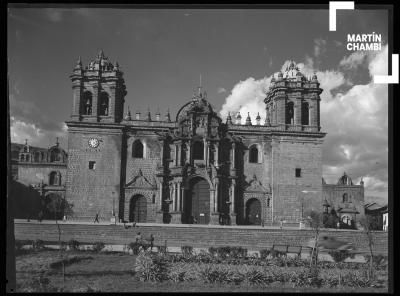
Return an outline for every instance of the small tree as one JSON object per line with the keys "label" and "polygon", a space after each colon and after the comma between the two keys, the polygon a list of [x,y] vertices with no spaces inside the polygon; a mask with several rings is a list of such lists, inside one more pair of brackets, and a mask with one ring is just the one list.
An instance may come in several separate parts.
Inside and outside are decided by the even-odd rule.
{"label": "small tree", "polygon": [[373,257],[374,259],[373,250],[373,246],[374,244],[372,232],[373,226],[373,219],[368,215],[366,215],[360,219],[360,223],[362,227],[364,233],[367,239],[370,253],[370,258],[368,274],[368,280],[372,279],[374,275],[373,264]]}
{"label": "small tree", "polygon": [[308,212],[307,219],[309,225],[313,231],[315,240],[314,245],[311,252],[310,265],[311,270],[314,266],[315,270],[317,270],[318,260],[318,242],[319,238],[320,230],[323,226],[323,217],[322,213],[317,212],[313,210],[312,210]]}

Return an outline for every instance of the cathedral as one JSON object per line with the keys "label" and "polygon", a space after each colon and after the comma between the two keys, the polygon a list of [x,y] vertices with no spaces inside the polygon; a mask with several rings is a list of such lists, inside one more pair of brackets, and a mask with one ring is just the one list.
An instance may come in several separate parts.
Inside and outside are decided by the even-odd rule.
{"label": "cathedral", "polygon": [[201,88],[179,108],[175,118],[171,118],[169,112],[162,116],[158,111],[153,118],[149,111],[143,115],[139,113],[132,115],[129,109],[124,112],[124,101],[127,93],[122,71],[117,63],[112,64],[102,51],[85,67],[79,59],[71,75],[73,95],[71,117],[66,123],[68,127],[68,146],[66,151],[62,150],[57,143],[44,159],[53,166],[59,166],[61,172],[52,176],[50,190],[61,190],[62,197],[73,206],[73,220],[92,221],[97,212],[103,220],[148,223],[253,225],[273,225],[281,221],[297,224],[308,210],[322,211],[328,197],[322,192],[327,185],[322,181],[322,146],[325,135],[320,126],[320,95],[322,91],[316,75],[308,77],[302,74],[294,62],[272,79],[269,89],[265,89],[265,121],[261,122],[260,114],[254,119],[248,114],[243,124],[240,112],[232,112],[223,120],[213,109],[205,91]]}

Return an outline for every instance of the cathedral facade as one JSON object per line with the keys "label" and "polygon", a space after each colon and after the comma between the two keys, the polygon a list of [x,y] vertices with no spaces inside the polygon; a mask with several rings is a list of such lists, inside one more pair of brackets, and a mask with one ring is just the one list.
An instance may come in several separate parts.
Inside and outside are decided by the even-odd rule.
{"label": "cathedral facade", "polygon": [[[201,89],[179,109],[174,119],[167,113],[164,117],[157,113],[153,119],[149,111],[143,116],[124,111],[124,99],[127,93],[123,75],[117,63],[113,64],[101,53],[85,68],[79,60],[71,76],[73,95],[71,119],[66,122],[68,126],[68,160],[65,183],[65,199],[74,205],[74,217],[79,220],[91,220],[98,213],[105,219],[115,218],[120,221],[152,222],[159,223],[240,224],[271,225],[279,221],[298,222],[307,209],[322,211],[322,145],[325,134],[320,129],[320,95],[322,91],[316,75],[307,79],[292,61],[285,72],[273,77],[265,96],[265,122],[258,116],[252,120],[249,113],[243,125],[240,113],[230,114],[224,121],[212,108],[206,93]],[[305,198],[304,191],[314,192]]]}

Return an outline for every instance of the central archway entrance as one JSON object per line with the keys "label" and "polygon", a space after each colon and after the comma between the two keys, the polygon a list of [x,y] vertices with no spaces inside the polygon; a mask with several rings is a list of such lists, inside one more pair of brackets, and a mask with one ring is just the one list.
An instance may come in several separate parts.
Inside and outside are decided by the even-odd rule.
{"label": "central archway entrance", "polygon": [[200,177],[195,177],[190,182],[190,189],[185,203],[186,223],[192,223],[203,224],[208,224],[210,217],[210,190],[208,182],[204,179]]}
{"label": "central archway entrance", "polygon": [[261,225],[261,204],[259,200],[254,198],[251,199],[246,202],[246,220],[247,224],[254,225]]}
{"label": "central archway entrance", "polygon": [[147,218],[147,202],[145,197],[141,195],[136,195],[131,198],[130,203],[129,218],[129,222],[145,223]]}

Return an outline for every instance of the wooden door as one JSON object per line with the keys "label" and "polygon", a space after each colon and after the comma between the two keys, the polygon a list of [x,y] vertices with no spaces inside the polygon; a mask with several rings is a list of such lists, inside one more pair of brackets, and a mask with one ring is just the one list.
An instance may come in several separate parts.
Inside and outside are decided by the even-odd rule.
{"label": "wooden door", "polygon": [[141,196],[134,196],[131,201],[130,208],[130,215],[129,220],[130,222],[145,223],[147,219],[147,202],[145,197],[140,195]]}
{"label": "wooden door", "polygon": [[261,204],[259,200],[257,199],[251,199],[247,202],[246,207],[246,219],[248,223],[248,224],[255,225],[261,225]]}
{"label": "wooden door", "polygon": [[199,178],[194,180],[192,184],[191,197],[191,215],[196,219],[198,224],[209,224],[210,206],[210,194],[208,182],[201,178]]}

